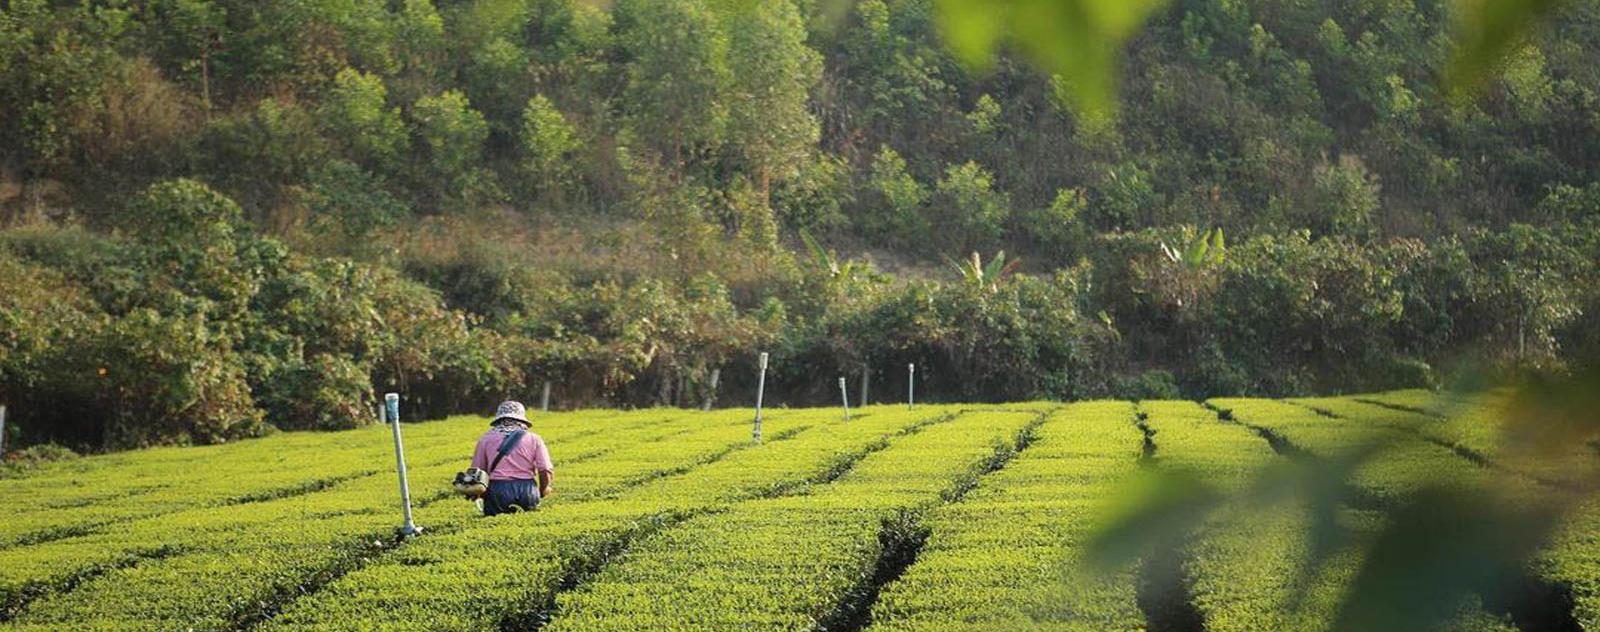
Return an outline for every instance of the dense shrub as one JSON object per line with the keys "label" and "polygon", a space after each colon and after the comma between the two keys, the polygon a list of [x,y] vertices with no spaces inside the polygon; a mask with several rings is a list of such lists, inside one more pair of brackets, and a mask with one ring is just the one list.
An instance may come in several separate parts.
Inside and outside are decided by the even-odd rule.
{"label": "dense shrub", "polygon": [[368,371],[345,356],[321,353],[310,356],[307,361],[279,369],[256,389],[267,418],[275,421],[276,426],[283,429],[335,430],[363,425],[373,420],[376,402]]}
{"label": "dense shrub", "polygon": [[1347,383],[1383,358],[1390,344],[1385,334],[1392,324],[1403,317],[1400,296],[1392,287],[1397,270],[1374,259],[1380,251],[1337,239],[1311,240],[1304,232],[1279,238],[1258,237],[1231,251],[1222,280],[1209,300],[1208,324],[1231,360],[1243,364],[1268,392],[1297,392],[1313,390],[1328,383]]}
{"label": "dense shrub", "polygon": [[1150,370],[1128,378],[1120,379],[1114,388],[1112,395],[1120,399],[1145,400],[1167,400],[1180,399],[1182,394],[1175,377],[1169,370]]}
{"label": "dense shrub", "polygon": [[277,428],[331,429],[370,423],[377,395],[390,390],[405,395],[408,420],[487,408],[503,397],[531,398],[549,380],[559,405],[691,405],[708,398],[711,375],[720,369],[722,401],[737,401],[754,389],[756,351],[774,354],[770,377],[783,404],[832,404],[837,398],[834,377],[868,374],[876,394],[905,392],[905,364],[916,363],[922,399],[982,401],[1117,396],[1144,399],[1239,394],[1284,394],[1436,385],[1463,349],[1490,361],[1556,363],[1594,345],[1589,323],[1598,286],[1584,263],[1595,246],[1573,221],[1466,232],[1460,239],[1361,241],[1297,231],[1250,236],[1203,258],[1189,251],[1212,233],[1181,227],[1073,239],[1087,256],[1079,265],[1048,275],[1022,274],[997,256],[962,263],[955,279],[905,281],[811,243],[803,260],[764,250],[727,274],[642,273],[616,261],[551,271],[513,245],[482,241],[488,226],[438,236],[394,264],[308,255],[254,231],[230,199],[194,180],[159,182],[131,202],[128,234],[110,237],[76,229],[33,228],[6,232],[0,248],[0,389],[26,444],[55,440],[82,447],[223,441]]}
{"label": "dense shrub", "polygon": [[92,391],[93,413],[105,420],[105,443],[117,445],[145,445],[176,440],[209,443],[258,433],[262,416],[255,404],[245,378],[241,359],[225,339],[212,329],[203,315],[170,316],[142,307],[112,322],[90,341],[85,353],[64,364],[86,383],[96,384]]}
{"label": "dense shrub", "polygon": [[232,201],[196,181],[158,182],[130,205],[130,239],[113,239],[73,230],[32,229],[7,234],[0,259],[0,397],[13,405],[12,423],[31,442],[56,439],[84,446],[131,446],[165,442],[214,442],[261,433],[268,423],[283,428],[345,428],[373,421],[374,385],[406,392],[413,401],[412,415],[435,415],[478,406],[509,393],[521,375],[499,336],[445,306],[439,294],[382,266],[294,254],[276,240],[252,234]]}

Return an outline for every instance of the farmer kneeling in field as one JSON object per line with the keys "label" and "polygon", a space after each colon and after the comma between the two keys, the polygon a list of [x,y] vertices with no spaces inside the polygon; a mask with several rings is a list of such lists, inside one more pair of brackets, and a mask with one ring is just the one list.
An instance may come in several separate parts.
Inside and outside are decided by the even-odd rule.
{"label": "farmer kneeling in field", "polygon": [[550,495],[553,476],[553,467],[547,446],[539,435],[532,433],[524,405],[515,401],[506,401],[499,405],[489,430],[478,440],[472,460],[472,466],[487,473],[488,480],[487,491],[483,496],[482,511],[487,516],[536,508],[542,497]]}

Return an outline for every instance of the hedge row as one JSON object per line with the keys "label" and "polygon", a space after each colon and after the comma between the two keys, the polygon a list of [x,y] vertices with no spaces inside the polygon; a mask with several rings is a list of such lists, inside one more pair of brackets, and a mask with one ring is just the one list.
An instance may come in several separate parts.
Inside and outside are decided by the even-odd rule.
{"label": "hedge row", "polygon": [[1146,622],[1137,608],[1131,572],[1102,578],[1075,572],[1079,548],[1097,520],[1096,511],[1117,491],[1119,483],[1137,469],[1141,446],[1131,404],[1124,402],[1078,403],[1051,414],[1037,430],[1035,439],[1002,470],[990,475],[959,502],[930,511],[924,524],[931,532],[916,561],[901,577],[885,586],[871,613],[871,629],[894,630],[1141,630]]}

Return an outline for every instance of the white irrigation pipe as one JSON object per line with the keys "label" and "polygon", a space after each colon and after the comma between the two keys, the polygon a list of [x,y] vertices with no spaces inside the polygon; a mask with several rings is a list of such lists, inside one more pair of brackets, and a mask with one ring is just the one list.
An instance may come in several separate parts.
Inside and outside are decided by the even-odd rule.
{"label": "white irrigation pipe", "polygon": [[421,533],[421,529],[415,525],[412,513],[408,478],[406,465],[404,457],[399,414],[399,396],[395,393],[389,393],[385,395],[387,415],[391,424],[396,455],[399,486],[404,516],[404,522],[401,532],[403,536],[410,537]]}
{"label": "white irrigation pipe", "polygon": [[759,442],[762,438],[762,407],[764,396],[764,392],[765,374],[768,367],[768,353],[761,352],[759,358],[760,375],[758,381],[758,390],[756,404],[753,437],[755,441]]}
{"label": "white irrigation pipe", "polygon": [[845,377],[841,376],[838,380],[840,390],[843,409],[843,415],[844,421],[848,422],[850,420],[848,396]]}
{"label": "white irrigation pipe", "polygon": [[908,408],[914,408],[915,367],[914,362],[908,365]]}

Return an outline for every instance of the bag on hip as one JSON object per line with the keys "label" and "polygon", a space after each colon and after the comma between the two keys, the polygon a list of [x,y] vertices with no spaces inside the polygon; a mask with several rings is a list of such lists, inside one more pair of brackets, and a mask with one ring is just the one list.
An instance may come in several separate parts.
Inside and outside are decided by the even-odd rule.
{"label": "bag on hip", "polygon": [[456,474],[452,486],[456,492],[461,494],[469,500],[475,500],[487,494],[490,474],[495,470],[501,461],[521,440],[526,434],[526,430],[517,430],[502,441],[495,457],[491,463],[487,471],[474,467],[470,467]]}

